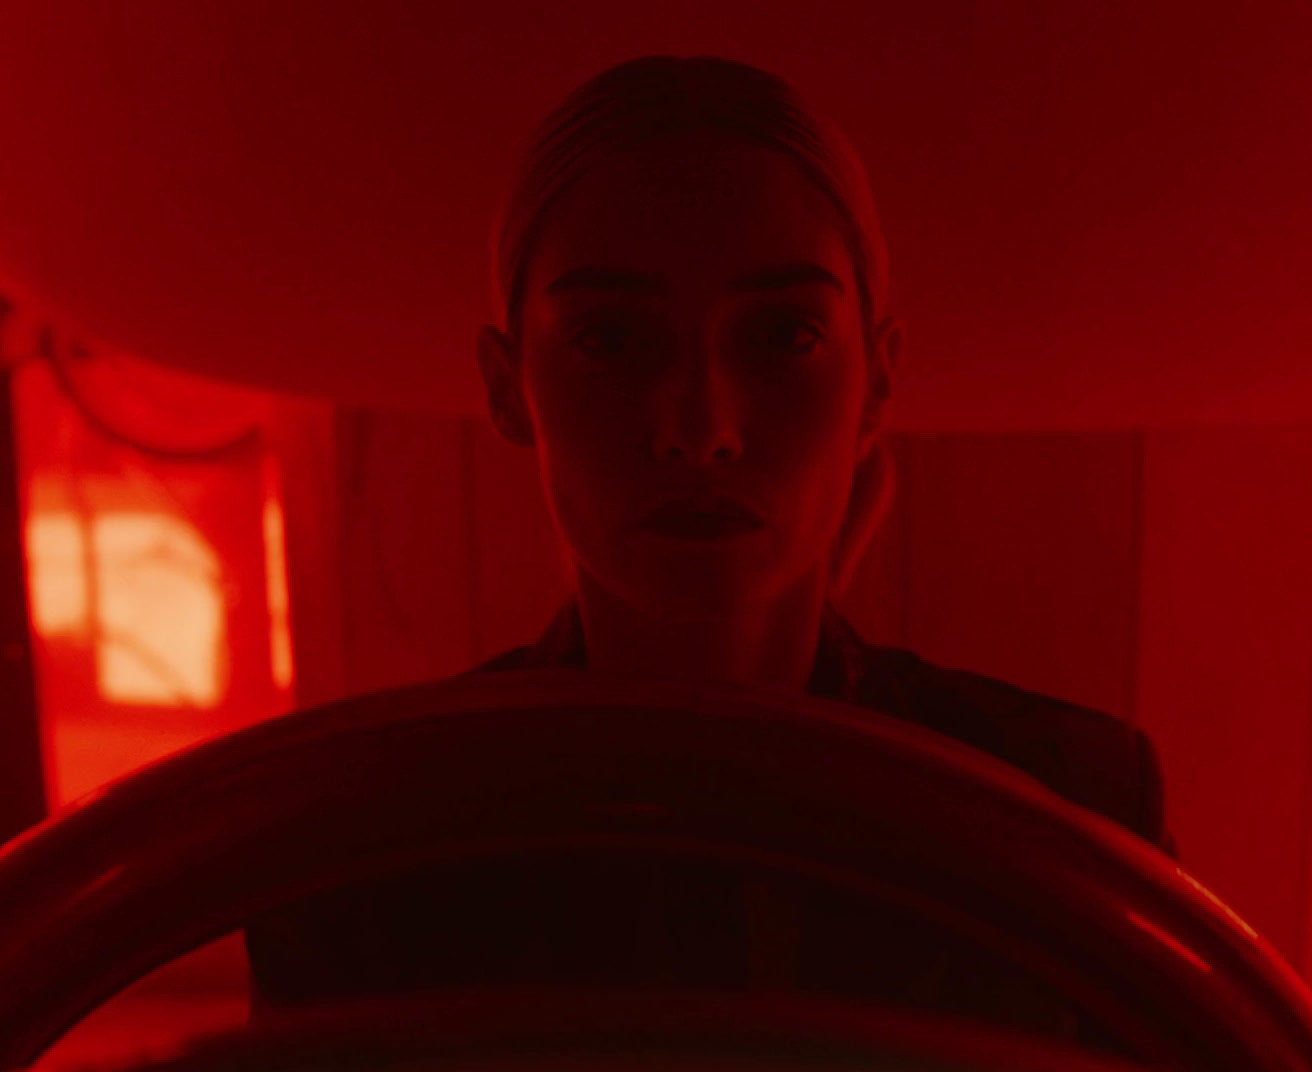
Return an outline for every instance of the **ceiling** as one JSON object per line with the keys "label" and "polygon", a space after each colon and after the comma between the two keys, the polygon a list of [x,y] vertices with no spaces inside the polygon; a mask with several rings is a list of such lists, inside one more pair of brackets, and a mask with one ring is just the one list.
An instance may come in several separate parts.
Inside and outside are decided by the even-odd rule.
{"label": "ceiling", "polygon": [[225,0],[221,5],[157,0],[0,0],[0,278],[90,337],[167,365],[225,379],[374,405],[482,413],[473,343],[479,325],[489,319],[487,233],[503,185],[529,128],[568,90],[606,66],[643,53],[719,54],[781,73],[845,127],[866,162],[891,246],[895,305],[909,332],[889,414],[891,428],[931,431],[1103,428],[1312,420],[1312,5],[1121,0],[941,2],[703,0],[437,3]]}

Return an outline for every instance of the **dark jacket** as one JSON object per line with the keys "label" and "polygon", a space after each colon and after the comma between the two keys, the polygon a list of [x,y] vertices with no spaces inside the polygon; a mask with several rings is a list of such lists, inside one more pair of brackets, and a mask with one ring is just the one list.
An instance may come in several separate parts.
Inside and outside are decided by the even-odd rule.
{"label": "dark jacket", "polygon": [[[1112,819],[1175,857],[1175,844],[1165,828],[1162,775],[1156,752],[1149,736],[1125,722],[1099,711],[1053,699],[979,674],[937,666],[908,651],[868,644],[830,603],[822,613],[819,647],[806,692],[917,723],[991,754],[1028,773],[1069,800]],[[586,668],[586,651],[577,603],[570,599],[535,643],[509,650],[475,667],[472,672],[558,667]]]}
{"label": "dark jacket", "polygon": [[[327,894],[253,920],[247,926],[255,1009],[420,988],[540,982],[612,986],[658,983],[733,988],[787,980],[787,985],[957,1012],[1062,1037],[1099,1042],[1100,1032],[1035,979],[889,908],[872,916],[869,907],[830,893],[753,880],[710,865],[661,868],[606,860],[555,868],[510,861],[467,873],[419,874]],[[1076,803],[1103,814],[1156,845],[1174,851],[1164,826],[1161,773],[1149,738],[1119,719],[975,674],[938,667],[907,651],[868,645],[836,610],[827,605],[808,692],[919,723],[1010,762]],[[502,653],[468,673],[587,665],[578,606],[567,602],[537,642]]]}

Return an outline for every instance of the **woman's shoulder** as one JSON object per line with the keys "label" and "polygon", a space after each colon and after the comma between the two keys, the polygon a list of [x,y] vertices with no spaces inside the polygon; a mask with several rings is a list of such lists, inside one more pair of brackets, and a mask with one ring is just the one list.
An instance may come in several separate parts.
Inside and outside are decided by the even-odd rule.
{"label": "woman's shoulder", "polygon": [[859,705],[919,724],[990,753],[1026,772],[1075,803],[1105,815],[1171,853],[1175,846],[1164,828],[1164,798],[1160,763],[1152,740],[1139,728],[1104,711],[1052,697],[987,675],[936,664],[906,649],[865,645],[865,671],[852,699]]}
{"label": "woman's shoulder", "polygon": [[463,677],[478,673],[525,669],[530,667],[530,645],[522,645],[503,652],[478,664],[471,668],[454,676]]}

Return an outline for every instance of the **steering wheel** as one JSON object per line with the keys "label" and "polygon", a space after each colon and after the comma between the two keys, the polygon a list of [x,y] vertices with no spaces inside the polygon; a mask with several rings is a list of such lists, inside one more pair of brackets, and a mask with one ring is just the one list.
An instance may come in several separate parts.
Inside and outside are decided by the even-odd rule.
{"label": "steering wheel", "polygon": [[499,988],[495,993],[462,993],[300,1013],[241,1032],[193,1043],[183,1052],[157,1057],[134,1067],[134,1072],[293,1072],[329,1068],[336,1072],[415,1072],[426,1069],[478,1069],[482,1072],[531,1072],[567,1068],[574,1072],[786,1072],[1118,1072],[1143,1072],[1143,1066],[988,1025],[952,1022],[912,1012],[803,998],[754,997],[676,993],[642,994]]}
{"label": "steering wheel", "polygon": [[[908,897],[980,941],[1002,946],[1050,984],[1075,996],[1153,1060],[1199,1068],[1312,1069],[1312,1004],[1296,975],[1262,939],[1162,854],[1109,821],[1077,807],[1000,761],[919,726],[826,700],[745,688],[620,679],[556,669],[479,674],[363,696],[284,716],[194,748],[128,777],[14,840],[0,855],[0,1067],[26,1066],[86,1012],[155,966],[234,929],[253,916],[329,889],[417,864],[581,848],[753,861],[854,891],[876,904]],[[869,1025],[893,1022],[869,1009],[853,1014]]]}

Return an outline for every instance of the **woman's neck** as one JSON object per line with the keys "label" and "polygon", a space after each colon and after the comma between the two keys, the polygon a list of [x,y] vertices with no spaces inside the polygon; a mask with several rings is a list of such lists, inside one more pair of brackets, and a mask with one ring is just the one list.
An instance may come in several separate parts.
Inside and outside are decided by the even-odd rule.
{"label": "woman's neck", "polygon": [[825,594],[821,576],[790,589],[774,602],[742,613],[707,619],[669,621],[625,603],[580,569],[576,571],[576,591],[589,669],[633,676],[767,687],[799,694],[805,693],[816,659]]}

